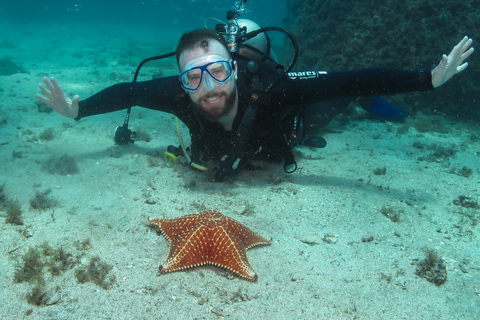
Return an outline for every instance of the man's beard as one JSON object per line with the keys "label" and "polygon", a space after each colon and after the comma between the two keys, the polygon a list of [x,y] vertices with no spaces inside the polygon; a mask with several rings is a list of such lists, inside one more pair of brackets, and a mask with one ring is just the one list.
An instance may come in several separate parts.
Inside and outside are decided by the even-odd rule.
{"label": "man's beard", "polygon": [[[221,118],[225,116],[234,108],[236,101],[237,95],[237,91],[235,87],[229,92],[231,93],[221,92],[219,96],[224,96],[225,100],[224,107],[220,109],[216,110],[216,112],[212,113],[211,110],[208,111],[203,108],[200,103],[192,101],[195,108],[198,112],[208,120],[212,122],[218,122]],[[212,93],[205,95],[200,101],[211,96],[219,95],[216,93]]]}

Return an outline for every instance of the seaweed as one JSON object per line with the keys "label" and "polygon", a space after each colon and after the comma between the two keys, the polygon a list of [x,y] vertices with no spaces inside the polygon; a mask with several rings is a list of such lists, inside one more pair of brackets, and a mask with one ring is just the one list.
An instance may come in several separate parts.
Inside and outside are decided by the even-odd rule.
{"label": "seaweed", "polygon": [[93,247],[92,246],[90,239],[86,239],[82,241],[77,241],[75,242],[75,246],[77,251],[84,251],[89,250]]}
{"label": "seaweed", "polygon": [[433,250],[427,249],[425,250],[426,258],[418,262],[417,267],[416,274],[421,277],[427,279],[427,281],[431,282],[438,286],[439,286],[445,283],[447,279],[446,267],[444,263],[443,259],[439,258],[438,253]]}
{"label": "seaweed", "polygon": [[74,266],[73,256],[65,250],[63,246],[54,249],[45,242],[40,247],[44,255],[47,259],[44,265],[47,267],[52,276],[57,276]]}
{"label": "seaweed", "polygon": [[[58,276],[67,270],[73,268],[76,262],[71,255],[61,246],[57,248],[53,248],[46,242],[34,247],[30,247],[26,253],[19,257],[14,273],[13,282],[18,283],[28,282],[35,285],[26,297],[28,303],[37,306],[47,306],[57,304],[61,299],[52,300],[52,295],[44,290],[46,286],[44,276],[44,271],[47,267],[52,276]],[[60,288],[57,286],[57,291]]]}
{"label": "seaweed", "polygon": [[5,183],[1,185],[0,186],[0,205],[4,203],[7,199],[7,197],[4,192]]}
{"label": "seaweed", "polygon": [[245,207],[243,211],[238,214],[243,215],[249,216],[253,214],[254,214],[255,210],[255,205],[252,204],[248,202],[245,202],[244,205]]}
{"label": "seaweed", "polygon": [[96,257],[92,257],[88,265],[86,265],[79,269],[75,270],[75,276],[78,282],[81,283],[92,282],[97,285],[106,290],[110,288],[115,281],[115,277],[113,276],[107,277],[112,268],[112,266],[102,262],[98,256],[94,256]]}
{"label": "seaweed", "polygon": [[150,157],[149,157],[145,160],[147,161],[148,167],[159,167],[161,164],[162,166],[162,162],[158,159]]}
{"label": "seaweed", "polygon": [[2,185],[0,185],[0,209],[6,212],[6,218],[5,223],[8,223],[18,225],[23,225],[23,221],[21,217],[22,213],[21,207],[19,202],[15,200],[10,200],[4,192],[5,183]]}
{"label": "seaweed", "polygon": [[27,294],[26,298],[28,303],[33,305],[36,306],[49,306],[54,305],[60,302],[61,298],[56,299],[58,300],[53,301],[51,300],[51,296],[48,292],[44,291],[42,287],[36,286],[35,286],[29,294]]}
{"label": "seaweed", "polygon": [[48,269],[52,276],[57,276],[61,274],[69,269],[73,267],[74,264],[72,254],[68,253],[62,246],[56,249],[55,249],[48,263]]}
{"label": "seaweed", "polygon": [[0,205],[6,209],[6,218],[5,222],[8,223],[18,225],[23,225],[22,212],[20,204],[18,201],[7,200],[4,204]]}
{"label": "seaweed", "polygon": [[38,100],[38,101],[35,102],[35,104],[39,113],[50,113],[54,111],[53,108],[43,102]]}
{"label": "seaweed", "polygon": [[12,157],[15,159],[19,159],[23,158],[24,150],[22,149],[18,149],[20,150],[13,150],[12,153]]}
{"label": "seaweed", "polygon": [[57,205],[57,200],[54,199],[49,196],[50,192],[51,194],[51,189],[47,189],[43,191],[36,191],[35,194],[34,198],[30,200],[30,205],[32,209],[37,209],[43,211],[44,211],[48,209],[53,208]]}
{"label": "seaweed", "polygon": [[46,161],[42,166],[42,169],[46,171],[51,174],[65,175],[72,175],[78,173],[79,169],[77,161],[72,157],[65,154],[60,157],[53,156]]}
{"label": "seaweed", "polygon": [[447,133],[448,131],[445,125],[442,117],[433,115],[428,116],[424,115],[420,112],[419,112],[413,124],[414,128],[419,132],[423,133],[430,132]]}
{"label": "seaweed", "polygon": [[457,199],[453,200],[453,204],[466,208],[479,209],[480,209],[480,206],[476,200],[470,197],[464,196],[465,195],[460,195]]}
{"label": "seaweed", "polygon": [[393,275],[387,274],[382,272],[380,275],[380,280],[386,281],[389,284],[393,281],[394,277]]}
{"label": "seaweed", "polygon": [[386,173],[386,167],[380,167],[375,169],[374,168],[373,173],[376,175],[385,175]]}
{"label": "seaweed", "polygon": [[12,58],[8,56],[4,56],[6,57],[0,59],[0,76],[10,75],[20,73],[29,73],[22,65],[17,63],[13,62]]}
{"label": "seaweed", "polygon": [[37,306],[43,306],[47,305],[50,299],[50,298],[47,293],[48,292],[43,291],[39,286],[35,286],[29,294],[27,294],[26,298],[28,303]]}
{"label": "seaweed", "polygon": [[52,128],[46,128],[39,134],[38,138],[43,141],[51,141],[56,138],[56,133],[54,129]]}
{"label": "seaweed", "polygon": [[50,273],[54,276],[58,276],[63,272],[73,267],[75,263],[72,255],[65,250],[62,246],[58,248],[53,248],[46,243],[46,242],[36,247],[30,247],[26,253],[20,257],[15,268],[14,275],[14,283],[20,283],[25,282],[34,283],[39,286],[43,286],[45,283],[43,276],[43,271],[47,268]]}
{"label": "seaweed", "polygon": [[[449,146],[443,146],[434,144],[430,146],[425,147],[431,151],[427,156],[423,156],[418,158],[419,161],[438,162],[440,162],[456,155],[457,151],[455,147],[453,145]],[[415,144],[414,147],[421,149],[418,144]]]}
{"label": "seaweed", "polygon": [[397,211],[391,207],[386,206],[382,206],[381,210],[379,211],[393,222],[399,222],[400,220],[400,212]]}
{"label": "seaweed", "polygon": [[140,129],[136,131],[135,140],[137,141],[141,141],[150,142],[152,140],[151,135],[147,132],[141,129]]}
{"label": "seaweed", "polygon": [[41,250],[37,249],[39,248],[30,247],[28,251],[21,257],[21,263],[19,260],[17,263],[14,274],[14,282],[17,283],[27,282],[32,283],[36,283],[39,285],[44,285],[43,273],[44,263],[42,259]]}
{"label": "seaweed", "polygon": [[65,251],[65,250],[62,246],[58,248],[55,251],[53,258],[54,261],[59,263],[60,269],[60,270],[65,271],[69,269],[73,264],[72,254],[69,253]]}
{"label": "seaweed", "polygon": [[470,177],[473,173],[473,170],[470,168],[466,166],[461,167],[463,168],[457,170],[454,172],[455,174],[466,178]]}

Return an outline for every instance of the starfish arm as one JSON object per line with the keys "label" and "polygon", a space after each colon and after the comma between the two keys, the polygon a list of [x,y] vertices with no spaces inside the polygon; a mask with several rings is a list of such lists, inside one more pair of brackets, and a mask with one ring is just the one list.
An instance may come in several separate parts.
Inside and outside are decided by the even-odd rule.
{"label": "starfish arm", "polygon": [[187,215],[179,218],[161,219],[147,219],[151,225],[156,225],[162,232],[170,242],[179,236],[179,233],[186,229],[188,229],[195,225],[198,214],[193,214],[191,215]]}
{"label": "starfish arm", "polygon": [[256,281],[257,276],[248,261],[246,254],[246,249],[238,236],[223,225],[221,225],[212,232],[211,237],[215,239],[216,247],[210,247],[209,257],[210,256],[209,262],[214,265],[230,271],[241,277],[251,281]]}
{"label": "starfish arm", "polygon": [[259,245],[265,244],[269,244],[271,242],[271,238],[269,239],[266,238],[257,233],[245,226],[233,219],[226,217],[225,223],[229,229],[231,229],[233,233],[237,234],[240,239],[244,245],[246,249]]}

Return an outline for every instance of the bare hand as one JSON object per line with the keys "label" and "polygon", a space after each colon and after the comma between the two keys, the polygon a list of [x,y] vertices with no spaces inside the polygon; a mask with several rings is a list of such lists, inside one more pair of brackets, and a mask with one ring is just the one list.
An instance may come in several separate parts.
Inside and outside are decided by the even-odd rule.
{"label": "bare hand", "polygon": [[432,83],[434,88],[441,86],[443,84],[456,74],[464,70],[468,67],[468,63],[463,61],[466,59],[474,52],[474,47],[470,48],[473,41],[472,39],[465,36],[452,50],[448,56],[444,54],[438,66],[432,70]]}
{"label": "bare hand", "polygon": [[40,100],[51,107],[57,112],[67,117],[71,118],[75,118],[78,116],[79,108],[78,103],[79,99],[79,95],[75,95],[72,100],[66,96],[63,91],[52,76],[49,80],[47,77],[43,77],[44,82],[48,88],[48,89],[41,84],[39,84],[39,87],[43,93],[47,96],[45,97],[39,94],[36,95]]}

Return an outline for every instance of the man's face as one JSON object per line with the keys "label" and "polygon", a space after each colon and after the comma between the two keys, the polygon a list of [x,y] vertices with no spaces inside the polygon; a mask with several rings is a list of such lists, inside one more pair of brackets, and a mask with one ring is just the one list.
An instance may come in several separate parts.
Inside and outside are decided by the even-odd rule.
{"label": "man's face", "polygon": [[[236,64],[233,73],[229,79],[222,83],[216,81],[205,71],[203,71],[201,82],[197,90],[188,92],[193,103],[196,107],[198,111],[211,121],[217,121],[224,116],[228,114],[234,107],[237,102],[236,81]],[[219,60],[230,60],[230,56],[227,51],[218,41],[210,40],[207,48],[201,47],[197,47],[192,50],[185,51],[180,55],[179,62],[179,67],[181,73],[194,67],[200,67]]]}

